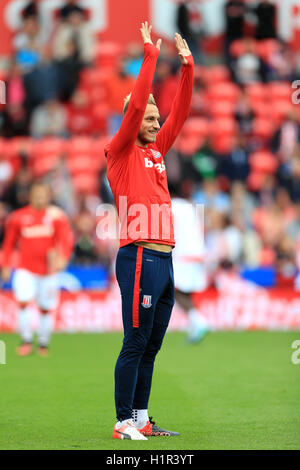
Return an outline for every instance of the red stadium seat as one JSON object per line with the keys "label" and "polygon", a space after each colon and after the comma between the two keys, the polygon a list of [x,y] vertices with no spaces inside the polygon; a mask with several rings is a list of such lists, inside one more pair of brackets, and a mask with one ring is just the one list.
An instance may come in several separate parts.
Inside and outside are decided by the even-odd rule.
{"label": "red stadium seat", "polygon": [[89,90],[91,87],[96,86],[102,85],[108,81],[111,76],[111,72],[110,71],[109,73],[107,69],[96,68],[93,68],[89,69],[85,69],[81,72],[80,77],[80,88],[84,88],[85,90]]}
{"label": "red stadium seat", "polygon": [[275,128],[274,123],[272,120],[264,118],[258,118],[254,120],[253,125],[253,134],[258,137],[260,137],[264,139],[270,139],[272,136],[274,132]]}
{"label": "red stadium seat", "polygon": [[94,105],[92,111],[94,123],[94,131],[99,133],[100,131],[102,134],[107,132],[107,119],[109,111],[107,104],[103,103],[99,103]]}
{"label": "red stadium seat", "polygon": [[250,156],[249,161],[251,170],[255,173],[274,174],[278,167],[278,160],[274,154],[267,150],[263,150],[252,153]]}
{"label": "red stadium seat", "polygon": [[228,101],[236,103],[241,93],[241,91],[239,87],[235,84],[230,82],[225,82],[223,83],[215,84],[211,85],[208,89],[208,95],[210,100]]}
{"label": "red stadium seat", "polygon": [[234,116],[236,107],[235,103],[228,101],[224,100],[226,101],[211,101],[209,109],[210,113],[213,118],[223,118],[223,117],[227,118],[231,118]]}
{"label": "red stadium seat", "polygon": [[94,174],[84,173],[80,173],[82,174],[78,174],[72,178],[72,180],[75,190],[78,192],[86,194],[97,194],[98,192],[99,186],[99,182],[98,175]]}
{"label": "red stadium seat", "polygon": [[185,137],[189,137],[194,136],[198,137],[201,136],[208,136],[209,132],[209,123],[207,119],[199,117],[191,117],[185,123],[181,134]]}
{"label": "red stadium seat", "polygon": [[225,155],[231,153],[234,148],[236,144],[236,137],[232,135],[225,135],[219,134],[221,135],[216,135],[212,137],[211,142],[211,147],[214,152],[220,155]]}
{"label": "red stadium seat", "polygon": [[123,48],[120,44],[113,42],[105,41],[107,42],[100,41],[97,48],[96,55],[96,61],[99,66],[104,67],[109,67],[114,68],[118,62],[119,58],[123,52]]}
{"label": "red stadium seat", "polygon": [[179,138],[174,146],[178,152],[179,152],[185,155],[190,156],[194,155],[197,150],[203,145],[205,138],[204,136],[200,135],[192,135],[188,136],[184,136]]}
{"label": "red stadium seat", "polygon": [[270,104],[264,101],[257,100],[253,99],[251,102],[251,106],[257,118],[262,118],[268,120],[270,120],[271,113],[271,109],[272,109]]}
{"label": "red stadium seat", "polygon": [[290,110],[294,108],[290,100],[280,100],[275,98],[271,101],[272,119],[277,125],[281,124],[284,119]]}
{"label": "red stadium seat", "polygon": [[52,137],[54,138],[46,138],[39,140],[35,140],[32,149],[33,157],[38,158],[42,156],[49,155],[56,155],[58,156],[63,154],[66,150],[67,146],[67,140],[59,138]]}
{"label": "red stadium seat", "polygon": [[294,91],[294,90],[289,82],[273,82],[268,85],[269,95],[271,100],[275,100],[276,99],[281,100],[292,101],[292,95]]}
{"label": "red stadium seat", "polygon": [[230,54],[234,57],[239,57],[245,53],[246,49],[244,40],[240,39],[232,42],[230,48]]}
{"label": "red stadium seat", "polygon": [[91,154],[85,154],[87,155],[81,154],[83,155],[77,155],[68,159],[67,164],[70,173],[75,174],[84,172],[87,173],[95,173],[99,170],[100,166],[101,160],[96,158]]}
{"label": "red stadium seat", "polygon": [[7,140],[7,152],[10,157],[12,157],[18,155],[22,152],[26,152],[30,157],[33,151],[34,142],[35,142],[32,138],[28,137],[22,137],[24,136],[21,137],[16,137],[12,139]]}
{"label": "red stadium seat", "polygon": [[204,71],[202,71],[202,77],[200,71],[199,74],[199,78],[201,78],[208,83],[213,83],[215,84],[225,82],[230,82],[231,78],[230,73],[227,67],[223,65],[214,65],[204,69]]}
{"label": "red stadium seat", "polygon": [[247,186],[250,191],[258,191],[263,187],[266,177],[266,173],[263,172],[251,171],[248,177],[247,182]]}
{"label": "red stadium seat", "polygon": [[213,136],[236,136],[238,128],[235,120],[230,118],[220,118],[212,121],[210,128],[212,137]]}
{"label": "red stadium seat", "polygon": [[73,155],[72,156],[80,154],[88,154],[91,152],[92,146],[92,139],[89,137],[81,136],[77,136],[79,137],[74,137],[67,141],[66,145],[66,149],[69,155]]}
{"label": "red stadium seat", "polygon": [[46,155],[41,158],[35,158],[33,162],[32,163],[32,168],[34,175],[34,176],[38,178],[43,176],[49,172],[58,163],[59,159],[59,155],[54,153],[55,154],[50,154]]}
{"label": "red stadium seat", "polygon": [[265,101],[268,97],[268,86],[264,84],[260,83],[253,83],[255,84],[248,85],[245,90],[247,95],[251,101],[251,102],[256,101]]}
{"label": "red stadium seat", "polygon": [[268,62],[271,55],[272,54],[278,50],[278,43],[276,40],[272,39],[266,39],[268,40],[257,41],[256,46],[256,51],[260,58],[266,62]]}

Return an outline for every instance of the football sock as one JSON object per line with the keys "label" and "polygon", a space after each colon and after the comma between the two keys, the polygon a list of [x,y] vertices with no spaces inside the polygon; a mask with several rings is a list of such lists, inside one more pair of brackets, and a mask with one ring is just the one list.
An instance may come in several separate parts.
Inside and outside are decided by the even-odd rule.
{"label": "football sock", "polygon": [[135,409],[133,410],[132,411],[132,416],[134,424],[138,429],[140,429],[144,427],[149,419],[148,414],[148,410],[146,409]]}
{"label": "football sock", "polygon": [[31,308],[28,306],[24,308],[20,308],[18,314],[18,327],[21,338],[23,342],[27,343],[31,343],[33,339],[33,332],[31,326]]}
{"label": "football sock", "polygon": [[116,424],[116,429],[118,429],[123,425],[127,423],[128,421],[132,423],[130,424],[134,424],[132,419],[125,419],[127,420],[118,421]]}
{"label": "football sock", "polygon": [[47,347],[49,343],[51,335],[52,329],[52,320],[51,315],[52,314],[49,313],[45,314],[41,314],[40,317],[40,322],[38,332],[38,337],[39,345],[43,347]]}
{"label": "football sock", "polygon": [[189,321],[188,330],[191,335],[195,330],[196,330],[200,328],[206,329],[207,327],[207,322],[203,315],[199,315],[199,313],[196,308],[191,308],[188,312]]}

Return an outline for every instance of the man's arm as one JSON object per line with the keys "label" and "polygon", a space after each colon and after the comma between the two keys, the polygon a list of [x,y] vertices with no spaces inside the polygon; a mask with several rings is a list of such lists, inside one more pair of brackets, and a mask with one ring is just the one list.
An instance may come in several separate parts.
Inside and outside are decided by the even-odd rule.
{"label": "man's arm", "polygon": [[182,39],[180,35],[176,33],[175,38],[175,43],[182,63],[181,80],[169,115],[161,130],[158,132],[156,142],[159,150],[163,156],[166,154],[173,144],[179,133],[189,113],[193,87],[193,80],[194,62],[191,53],[185,40]]}
{"label": "man's arm", "polygon": [[144,60],[138,77],[131,95],[127,111],[123,119],[120,129],[112,140],[110,146],[110,152],[118,157],[124,155],[126,156],[136,141],[147,104],[153,80],[158,55],[160,50],[161,40],[158,40],[156,46],[153,45],[151,38],[151,26],[150,27],[147,22],[142,23],[141,32],[144,43]]}
{"label": "man's arm", "polygon": [[19,226],[13,213],[8,219],[6,227],[4,240],[3,245],[3,264],[1,276],[4,281],[8,281],[10,277],[11,269],[10,264],[11,266],[11,258],[12,252],[17,242],[19,235]]}

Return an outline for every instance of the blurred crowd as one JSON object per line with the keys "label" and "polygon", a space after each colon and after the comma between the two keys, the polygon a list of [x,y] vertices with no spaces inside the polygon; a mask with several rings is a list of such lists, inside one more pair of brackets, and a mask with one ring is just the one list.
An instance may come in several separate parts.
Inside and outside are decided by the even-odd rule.
{"label": "blurred crowd", "polygon": [[[269,0],[254,1],[228,0],[224,5],[225,32],[221,47],[212,53],[207,50],[205,25],[196,0],[178,2],[176,28],[187,40],[196,62],[194,88],[190,118],[166,159],[170,188],[173,193],[205,205],[207,263],[213,269],[222,263],[251,267],[272,266],[276,269],[278,285],[292,284],[300,264],[300,105],[291,83],[297,79],[300,69],[297,55],[278,35],[276,6]],[[88,12],[75,0],[68,0],[62,8],[56,11],[53,29],[39,14],[39,1],[29,1],[22,13],[22,26],[13,39],[14,52],[7,70],[2,72],[6,83],[7,103],[0,111],[0,241],[3,236],[4,220],[9,212],[26,204],[29,184],[37,178],[51,182],[54,201],[66,210],[71,218],[76,236],[76,244],[73,262],[80,264],[103,263],[108,265],[115,247],[96,238],[96,206],[101,202],[113,202],[106,178],[103,146],[121,125],[123,99],[132,89],[143,59],[143,49],[140,44],[121,45],[108,42],[102,43],[91,27]],[[165,40],[158,61],[153,90],[163,123],[170,110],[179,79],[180,65],[173,46]]]}

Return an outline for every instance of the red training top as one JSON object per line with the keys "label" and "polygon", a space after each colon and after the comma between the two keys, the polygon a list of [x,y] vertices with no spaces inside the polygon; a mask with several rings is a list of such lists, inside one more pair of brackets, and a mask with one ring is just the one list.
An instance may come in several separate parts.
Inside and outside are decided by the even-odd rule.
{"label": "red training top", "polygon": [[175,246],[170,197],[167,182],[166,170],[163,158],[172,146],[182,127],[189,113],[193,84],[193,59],[191,55],[186,58],[189,64],[183,65],[179,86],[168,118],[157,135],[155,143],[149,144],[147,148],[140,147],[135,144],[146,108],[150,92],[159,51],[153,44],[146,43],[144,49],[144,60],[138,77],[131,95],[127,111],[123,119],[120,129],[109,144],[105,148],[105,154],[107,158],[107,175],[114,197],[119,216],[121,228],[120,237],[120,247],[124,246],[138,240]]}
{"label": "red training top", "polygon": [[3,246],[3,266],[9,266],[12,252],[16,244],[18,244],[20,262],[18,267],[26,269],[35,274],[44,275],[48,274],[49,253],[56,248],[65,259],[70,259],[73,247],[73,235],[67,217],[61,209],[55,206],[49,206],[43,210],[37,210],[29,205],[14,211],[8,219]]}

